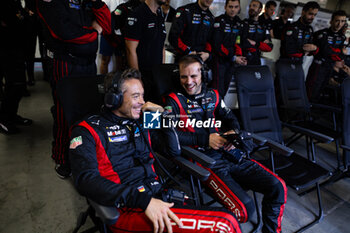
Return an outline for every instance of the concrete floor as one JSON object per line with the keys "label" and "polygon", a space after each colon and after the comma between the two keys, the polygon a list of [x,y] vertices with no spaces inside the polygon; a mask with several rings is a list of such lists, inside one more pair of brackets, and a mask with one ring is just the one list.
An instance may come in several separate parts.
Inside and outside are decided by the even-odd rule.
{"label": "concrete floor", "polygon": [[[57,232],[61,233],[70,232],[74,229],[79,212],[86,209],[85,199],[79,196],[72,185],[71,180],[63,180],[57,177],[54,171],[54,163],[51,158],[52,122],[52,118],[49,110],[52,104],[49,84],[41,79],[41,72],[36,72],[37,80],[34,87],[29,87],[32,96],[21,99],[19,114],[34,120],[34,125],[27,127],[21,127],[22,133],[17,135],[6,136],[0,133],[0,232],[9,233],[25,232],[30,233],[38,233]],[[346,178],[322,188],[322,192],[325,214],[324,220],[305,232],[325,233],[350,232],[350,179]],[[291,188],[288,194],[288,199],[282,224],[282,228],[285,233],[293,232],[313,219],[317,209],[316,193],[312,192],[300,198]],[[332,169],[336,164],[333,145],[325,148],[318,148],[319,156],[322,164]],[[248,232],[252,225],[248,223],[242,225],[243,232]],[[304,150],[300,144],[294,148],[299,151]],[[84,228],[93,225],[89,220]]]}

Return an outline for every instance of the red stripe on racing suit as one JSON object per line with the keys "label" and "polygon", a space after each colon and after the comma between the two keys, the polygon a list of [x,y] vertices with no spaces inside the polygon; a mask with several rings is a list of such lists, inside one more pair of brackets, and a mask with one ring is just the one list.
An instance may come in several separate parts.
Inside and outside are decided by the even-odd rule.
{"label": "red stripe on racing suit", "polygon": [[96,153],[98,165],[98,169],[102,177],[119,184],[121,183],[120,180],[118,173],[113,170],[113,167],[108,157],[99,137],[95,130],[85,121],[82,122],[78,125],[84,127],[91,133],[95,141],[96,145]]}

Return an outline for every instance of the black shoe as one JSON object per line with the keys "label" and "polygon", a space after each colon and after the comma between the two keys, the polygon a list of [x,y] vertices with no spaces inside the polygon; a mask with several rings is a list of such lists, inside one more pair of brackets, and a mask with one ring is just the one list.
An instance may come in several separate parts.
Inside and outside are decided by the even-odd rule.
{"label": "black shoe", "polygon": [[68,178],[72,176],[71,170],[69,166],[64,164],[56,164],[55,168],[56,174],[57,174],[59,178],[64,179]]}
{"label": "black shoe", "polygon": [[10,135],[20,133],[20,129],[19,129],[12,123],[8,122],[0,121],[0,132]]}
{"label": "black shoe", "polygon": [[17,115],[16,116],[13,121],[14,124],[18,125],[27,126],[32,125],[33,121],[31,119],[20,117],[22,116]]}

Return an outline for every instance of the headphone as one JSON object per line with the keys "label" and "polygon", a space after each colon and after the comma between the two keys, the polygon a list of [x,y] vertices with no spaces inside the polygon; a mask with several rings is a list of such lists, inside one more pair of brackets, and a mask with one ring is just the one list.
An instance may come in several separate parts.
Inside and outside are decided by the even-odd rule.
{"label": "headphone", "polygon": [[[201,67],[201,72],[202,82],[207,84],[209,80],[208,79],[208,73],[207,66],[204,62],[202,58],[198,55],[194,54],[190,54],[185,56],[185,57],[189,57],[193,58],[196,62],[200,63]],[[177,74],[177,78],[181,77],[180,76],[179,68],[178,68],[173,71],[176,76]]]}
{"label": "headphone", "polygon": [[121,73],[119,72],[117,72],[113,77],[111,82],[109,86],[108,83],[109,80],[105,80],[105,86],[107,90],[104,99],[104,105],[108,108],[112,110],[118,109],[122,104],[123,102],[123,94],[121,90],[121,86],[123,78],[121,77]]}

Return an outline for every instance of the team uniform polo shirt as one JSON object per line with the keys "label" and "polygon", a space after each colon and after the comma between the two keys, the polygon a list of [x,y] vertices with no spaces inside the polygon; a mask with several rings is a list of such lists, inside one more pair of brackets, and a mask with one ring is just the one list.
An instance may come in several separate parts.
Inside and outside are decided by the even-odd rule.
{"label": "team uniform polo shirt", "polygon": [[157,13],[158,14],[154,14],[148,6],[147,4],[143,3],[138,7],[137,7],[127,19],[125,40],[135,41],[139,42],[137,49],[138,63],[140,70],[151,70],[152,66],[162,64],[164,43],[166,36],[166,31],[164,23],[164,19],[161,12],[161,8],[158,8]]}

